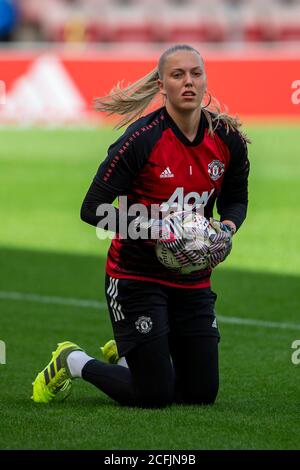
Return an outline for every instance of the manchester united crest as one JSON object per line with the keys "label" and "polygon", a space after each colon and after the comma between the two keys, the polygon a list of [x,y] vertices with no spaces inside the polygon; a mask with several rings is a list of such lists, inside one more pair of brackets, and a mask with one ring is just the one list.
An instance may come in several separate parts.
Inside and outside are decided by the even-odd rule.
{"label": "manchester united crest", "polygon": [[225,165],[221,162],[218,160],[213,160],[208,166],[208,171],[210,178],[214,181],[218,180],[223,174],[225,170]]}
{"label": "manchester united crest", "polygon": [[152,321],[150,317],[142,316],[140,316],[135,323],[136,329],[141,333],[145,334],[151,331],[153,325]]}

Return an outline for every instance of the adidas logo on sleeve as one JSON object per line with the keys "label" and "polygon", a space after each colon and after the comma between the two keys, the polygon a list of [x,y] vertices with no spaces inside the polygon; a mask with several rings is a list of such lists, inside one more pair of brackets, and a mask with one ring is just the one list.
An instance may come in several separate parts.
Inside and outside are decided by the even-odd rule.
{"label": "adidas logo on sleeve", "polygon": [[174,175],[170,169],[169,167],[165,167],[167,168],[160,174],[160,178],[173,178],[174,176]]}

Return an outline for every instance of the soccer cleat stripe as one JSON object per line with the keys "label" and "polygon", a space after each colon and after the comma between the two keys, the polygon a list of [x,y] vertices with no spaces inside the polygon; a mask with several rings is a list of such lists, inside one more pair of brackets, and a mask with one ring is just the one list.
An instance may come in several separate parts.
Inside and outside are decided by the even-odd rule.
{"label": "soccer cleat stripe", "polygon": [[53,361],[50,365],[50,374],[51,378],[54,378],[55,374],[54,362]]}
{"label": "soccer cleat stripe", "polygon": [[48,384],[50,381],[48,370],[47,368],[44,372],[44,376],[46,385],[48,385]]}
{"label": "soccer cleat stripe", "polygon": [[62,367],[61,362],[61,358],[60,355],[59,355],[56,360],[56,365],[57,373]]}

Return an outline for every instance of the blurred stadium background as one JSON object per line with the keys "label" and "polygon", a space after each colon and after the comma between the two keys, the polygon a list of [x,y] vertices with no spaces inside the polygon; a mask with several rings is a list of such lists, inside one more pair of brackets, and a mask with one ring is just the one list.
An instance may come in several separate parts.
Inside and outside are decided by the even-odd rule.
{"label": "blurred stadium background", "polygon": [[[300,424],[297,420],[299,396],[299,370],[291,361],[291,343],[300,336],[299,305],[300,256],[297,230],[299,226],[300,82],[300,0],[0,0],[0,267],[0,339],[6,343],[6,364],[0,364],[0,449],[299,449]],[[38,407],[30,402],[31,381],[44,364],[57,341],[67,339],[78,342],[92,355],[99,357],[99,347],[112,335],[104,300],[103,284],[105,257],[109,241],[98,241],[94,229],[79,221],[80,205],[92,178],[108,147],[119,134],[104,117],[93,112],[92,99],[108,92],[117,81],[131,82],[153,69],[160,54],[168,45],[181,42],[192,44],[202,53],[207,67],[209,91],[233,113],[239,114],[253,143],[250,147],[251,172],[249,214],[244,226],[235,238],[235,246],[230,258],[213,274],[213,287],[219,294],[217,306],[222,336],[220,347],[221,387],[215,407],[175,407],[163,411],[129,410],[115,406],[105,395],[83,383],[77,383],[68,402],[49,407]]]}
{"label": "blurred stadium background", "polygon": [[0,108],[0,123],[86,123],[95,119],[91,105],[93,98],[107,93],[118,80],[132,81],[154,67],[158,56],[170,43],[187,42],[199,47],[207,63],[209,89],[234,113],[238,112],[242,116],[290,116],[299,116],[299,109],[291,100],[292,84],[297,78],[299,63],[300,25],[300,0],[294,0],[144,0],[43,0],[0,0],[0,38],[3,42],[0,51],[0,79],[6,83],[6,105]]}

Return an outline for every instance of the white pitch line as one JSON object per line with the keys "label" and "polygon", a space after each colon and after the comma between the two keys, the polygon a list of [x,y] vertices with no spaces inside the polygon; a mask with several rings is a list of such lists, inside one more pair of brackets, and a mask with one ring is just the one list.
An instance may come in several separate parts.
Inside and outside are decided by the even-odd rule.
{"label": "white pitch line", "polygon": [[106,303],[92,300],[81,299],[60,297],[52,296],[43,296],[36,294],[16,292],[10,292],[0,291],[0,299],[8,300],[25,301],[41,303],[50,304],[65,305],[78,307],[87,308],[101,309],[106,308]]}
{"label": "white pitch line", "polygon": [[273,322],[271,321],[257,320],[245,318],[233,317],[226,317],[219,315],[217,315],[217,320],[220,320],[222,324],[222,322],[230,324],[238,324],[243,325],[256,326],[268,328],[281,329],[285,329],[300,330],[300,324],[291,323]]}
{"label": "white pitch line", "polygon": [[[25,301],[49,304],[64,305],[84,308],[103,309],[107,308],[106,302],[101,302],[94,300],[71,298],[52,296],[43,296],[38,294],[0,291],[0,300],[6,300]],[[235,317],[228,317],[220,315],[217,315],[217,319],[222,323],[245,325],[277,329],[283,329],[300,330],[300,324],[276,322]]]}

